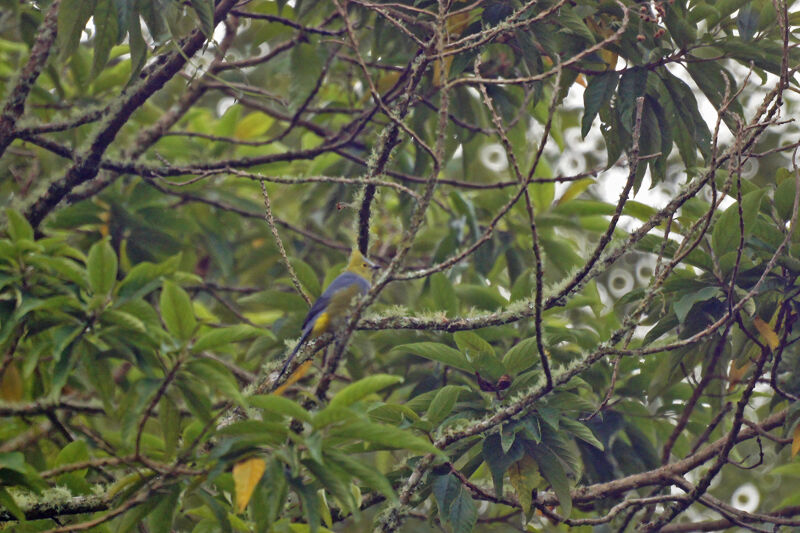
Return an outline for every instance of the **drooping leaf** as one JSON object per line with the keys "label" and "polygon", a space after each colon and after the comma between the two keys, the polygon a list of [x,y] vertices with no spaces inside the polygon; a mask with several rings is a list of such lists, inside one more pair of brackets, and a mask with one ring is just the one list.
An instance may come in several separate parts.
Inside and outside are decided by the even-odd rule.
{"label": "drooping leaf", "polygon": [[113,0],[96,0],[97,2],[93,16],[95,30],[93,63],[91,73],[91,78],[96,78],[98,74],[102,71],[108,61],[111,49],[117,41],[119,30],[119,24],[118,15],[115,4]]}
{"label": "drooping leaf", "polygon": [[593,122],[601,107],[606,106],[609,104],[619,81],[619,75],[615,72],[611,71],[591,77],[584,92],[584,111],[581,123],[581,136],[585,138],[589,131]]}
{"label": "drooping leaf", "polygon": [[243,512],[248,504],[255,488],[266,469],[266,464],[264,460],[257,457],[253,457],[236,463],[233,468],[233,476],[236,492],[236,508],[239,513]]}

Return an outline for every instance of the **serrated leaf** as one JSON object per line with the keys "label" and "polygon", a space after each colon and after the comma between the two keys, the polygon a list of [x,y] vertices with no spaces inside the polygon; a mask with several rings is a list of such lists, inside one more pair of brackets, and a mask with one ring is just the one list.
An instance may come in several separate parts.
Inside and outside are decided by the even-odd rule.
{"label": "serrated leaf", "polygon": [[502,448],[501,437],[497,434],[493,434],[486,437],[483,442],[482,451],[482,455],[491,473],[496,494],[503,494],[503,478],[508,468],[515,462],[521,458],[524,452],[523,446],[516,438],[514,443],[508,451],[504,452]]}
{"label": "serrated leaf", "polygon": [[521,459],[513,464],[508,470],[509,480],[517,495],[521,506],[526,516],[530,513],[532,501],[532,492],[537,488],[541,481],[538,466],[531,456],[525,454]]}
{"label": "serrated leaf", "polygon": [[418,343],[406,344],[393,348],[393,351],[406,351],[424,358],[443,363],[448,366],[469,372],[473,372],[473,366],[469,363],[461,352],[446,345],[440,343],[430,342],[422,342]]}
{"label": "serrated leaf", "polygon": [[275,339],[274,334],[268,330],[261,329],[245,324],[240,325],[217,328],[200,336],[193,345],[191,351],[197,353],[206,350],[212,349],[260,336],[265,335]]}
{"label": "serrated leaf", "polygon": [[611,71],[590,78],[584,93],[584,112],[581,123],[581,136],[585,138],[589,131],[593,122],[601,107],[609,105],[619,80],[619,75],[615,72]]}
{"label": "serrated leaf", "polygon": [[312,420],[310,413],[294,401],[280,396],[272,395],[259,395],[248,398],[248,404],[252,407],[260,408],[271,413],[282,415],[306,422],[310,423]]}
{"label": "serrated leaf", "polygon": [[236,498],[235,505],[236,503],[237,512],[242,513],[247,506],[257,484],[266,470],[266,464],[264,460],[260,458],[255,457],[236,463],[233,468],[233,475]]}
{"label": "serrated leaf", "polygon": [[204,34],[208,39],[212,38],[214,30],[214,0],[191,0],[191,4],[193,9],[197,15],[201,24],[201,28]]}
{"label": "serrated leaf", "polygon": [[448,519],[451,506],[456,497],[461,489],[461,482],[453,475],[449,473],[448,474],[434,477],[431,486],[438,508],[440,517],[444,522]]}
{"label": "serrated leaf", "polygon": [[453,528],[454,533],[470,533],[474,528],[477,522],[478,514],[477,507],[467,491],[462,487],[453,501],[450,507],[449,520]]}
{"label": "serrated leaf", "polygon": [[182,341],[188,341],[191,337],[197,325],[197,323],[189,296],[184,290],[169,280],[164,280],[160,298],[160,308],[162,317],[169,333],[175,337]]}
{"label": "serrated leaf", "polygon": [[539,468],[540,473],[551,486],[557,497],[561,506],[561,514],[566,517],[570,516],[572,508],[572,500],[570,492],[569,481],[565,471],[557,456],[543,445],[536,445],[530,444],[527,448],[532,454]]}
{"label": "serrated leaf", "polygon": [[115,284],[118,266],[117,256],[107,239],[95,243],[90,249],[87,261],[87,274],[90,288],[94,294],[101,295],[108,295]]}

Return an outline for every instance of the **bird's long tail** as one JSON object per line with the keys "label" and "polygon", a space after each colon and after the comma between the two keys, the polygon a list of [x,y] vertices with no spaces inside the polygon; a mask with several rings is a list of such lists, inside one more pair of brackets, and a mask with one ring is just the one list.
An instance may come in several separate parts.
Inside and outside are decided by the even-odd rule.
{"label": "bird's long tail", "polygon": [[295,347],[290,354],[286,360],[282,368],[278,377],[274,383],[278,383],[283,378],[287,371],[291,363],[296,355],[305,343],[311,334],[312,328],[309,327],[304,330],[302,335],[298,341]]}

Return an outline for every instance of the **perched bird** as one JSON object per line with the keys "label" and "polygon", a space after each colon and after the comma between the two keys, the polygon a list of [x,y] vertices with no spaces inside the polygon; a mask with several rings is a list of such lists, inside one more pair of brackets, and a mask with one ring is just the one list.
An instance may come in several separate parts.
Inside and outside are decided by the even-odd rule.
{"label": "perched bird", "polygon": [[307,340],[316,338],[328,331],[333,331],[340,326],[349,313],[357,295],[361,295],[367,292],[371,285],[372,270],[379,267],[362,255],[358,249],[354,248],[351,253],[348,265],[344,272],[335,278],[320,296],[313,304],[305,318],[302,328],[302,334],[294,349],[288,357],[276,381],[281,379],[286,372],[294,357]]}

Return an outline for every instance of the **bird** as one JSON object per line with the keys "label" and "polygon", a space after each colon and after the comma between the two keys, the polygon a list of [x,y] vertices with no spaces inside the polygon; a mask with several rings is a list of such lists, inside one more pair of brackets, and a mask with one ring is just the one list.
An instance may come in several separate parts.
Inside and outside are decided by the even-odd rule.
{"label": "bird", "polygon": [[362,255],[358,249],[354,248],[351,252],[348,264],[345,270],[331,282],[319,298],[313,303],[306,316],[302,328],[302,334],[296,345],[286,360],[276,380],[277,383],[284,376],[296,354],[307,341],[318,337],[326,332],[333,331],[340,326],[351,310],[357,296],[365,294],[371,286],[372,271],[380,267]]}

